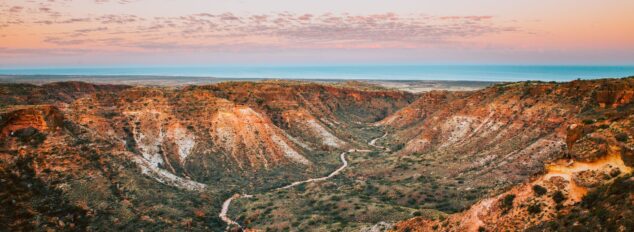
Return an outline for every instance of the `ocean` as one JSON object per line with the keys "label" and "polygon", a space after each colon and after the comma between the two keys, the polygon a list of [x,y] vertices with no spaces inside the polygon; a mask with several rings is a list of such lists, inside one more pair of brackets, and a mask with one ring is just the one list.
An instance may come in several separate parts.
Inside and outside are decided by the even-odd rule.
{"label": "ocean", "polygon": [[[53,75],[90,76],[94,78],[101,76],[174,76],[174,78],[190,77],[243,78],[307,79],[344,79],[391,80],[446,80],[455,81],[459,80],[474,81],[521,81],[530,80],[553,81],[568,81],[578,79],[616,78],[630,76],[634,76],[634,66],[557,66],[535,65],[400,65],[352,65],[348,66],[242,66],[182,67],[126,67],[94,68],[40,68],[18,69],[0,69],[0,75],[41,75],[46,76]],[[30,78],[26,76],[21,78]]]}

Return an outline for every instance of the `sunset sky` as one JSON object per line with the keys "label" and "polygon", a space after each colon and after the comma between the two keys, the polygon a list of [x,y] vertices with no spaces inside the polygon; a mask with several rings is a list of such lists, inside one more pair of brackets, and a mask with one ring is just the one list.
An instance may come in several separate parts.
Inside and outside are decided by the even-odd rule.
{"label": "sunset sky", "polygon": [[571,64],[634,65],[634,0],[623,0],[487,1],[357,0],[180,0],[0,0],[0,68],[29,67],[48,67],[188,65],[297,65],[356,64]]}

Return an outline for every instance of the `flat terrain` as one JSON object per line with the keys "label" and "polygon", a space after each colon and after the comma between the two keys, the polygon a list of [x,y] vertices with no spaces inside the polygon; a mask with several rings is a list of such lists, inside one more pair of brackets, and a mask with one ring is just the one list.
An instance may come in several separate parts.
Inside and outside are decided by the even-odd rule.
{"label": "flat terrain", "polygon": [[[196,85],[211,84],[232,81],[245,81],[250,82],[257,81],[270,80],[272,79],[240,78],[191,77],[189,76],[85,76],[63,75],[49,76],[51,75],[0,75],[0,83],[18,83],[43,84],[64,81],[82,81],[101,84],[115,84],[138,85],[161,86],[175,86]],[[295,81],[342,85],[347,83],[357,86],[362,85],[393,89],[415,93],[425,92],[435,90],[462,91],[470,91],[482,89],[500,82],[480,81],[453,81],[431,80],[392,80],[388,81],[378,80],[364,80],[320,79],[303,79]]]}

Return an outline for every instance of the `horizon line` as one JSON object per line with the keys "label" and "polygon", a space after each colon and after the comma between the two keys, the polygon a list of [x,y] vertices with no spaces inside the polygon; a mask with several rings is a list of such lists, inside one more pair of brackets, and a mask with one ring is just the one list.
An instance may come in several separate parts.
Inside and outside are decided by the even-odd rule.
{"label": "horizon line", "polygon": [[433,67],[445,67],[458,66],[468,67],[479,66],[484,67],[488,66],[493,67],[634,67],[634,63],[630,64],[586,64],[580,63],[574,64],[560,63],[550,64],[528,63],[509,64],[499,63],[467,63],[463,64],[457,63],[435,64],[427,63],[388,63],[384,64],[364,63],[351,63],[349,64],[230,64],[208,65],[109,65],[67,66],[31,66],[9,67],[3,67],[0,64],[0,70],[20,70],[73,69],[123,69],[146,68],[154,68],[158,69],[167,68],[276,68],[299,67],[386,67],[397,67],[410,66]]}

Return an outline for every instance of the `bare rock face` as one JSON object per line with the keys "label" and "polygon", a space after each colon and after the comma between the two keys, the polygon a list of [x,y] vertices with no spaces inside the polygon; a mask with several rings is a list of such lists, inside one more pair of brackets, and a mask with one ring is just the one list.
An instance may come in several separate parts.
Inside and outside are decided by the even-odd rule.
{"label": "bare rock face", "polygon": [[6,109],[6,111],[0,115],[0,126],[2,129],[0,133],[1,138],[9,136],[12,132],[29,127],[42,131],[54,131],[59,130],[63,123],[64,118],[63,115],[57,107],[47,105],[42,106],[34,106],[18,107],[11,109]]}
{"label": "bare rock face", "polygon": [[[50,133],[63,131],[65,136],[76,136],[82,133],[82,139],[107,143],[111,152],[132,157],[147,173],[165,183],[186,183],[188,179],[203,182],[220,178],[225,175],[235,175],[241,178],[265,178],[257,173],[272,172],[281,168],[287,168],[304,170],[295,179],[319,169],[313,154],[317,152],[335,152],[348,149],[348,140],[351,136],[345,127],[371,122],[393,112],[411,102],[414,95],[396,91],[367,91],[349,88],[289,82],[265,82],[259,83],[241,82],[179,88],[168,88],[97,85],[79,82],[65,82],[39,86],[31,85],[0,85],[0,91],[9,97],[0,101],[3,106],[0,121],[0,137],[6,146],[16,150],[21,144],[10,138],[14,135],[28,139],[40,133]],[[16,106],[19,102],[48,105]],[[60,129],[67,122],[70,128]]]}
{"label": "bare rock face", "polygon": [[[579,208],[579,203],[588,195],[601,195],[625,192],[631,194],[623,182],[632,172],[631,135],[634,109],[630,98],[634,89],[634,78],[625,78],[617,80],[577,81],[565,84],[515,84],[511,86],[495,87],[470,95],[468,102],[455,102],[461,106],[453,109],[460,113],[430,116],[423,125],[422,135],[414,136],[405,147],[403,154],[428,150],[442,150],[446,152],[466,145],[473,141],[481,141],[470,149],[478,152],[470,153],[476,157],[481,153],[487,154],[493,163],[518,162],[522,159],[487,149],[485,140],[478,140],[479,136],[495,135],[497,144],[504,144],[505,140],[514,141],[516,150],[523,139],[531,138],[538,141],[545,139],[564,145],[559,150],[546,150],[549,146],[545,144],[539,145],[531,153],[546,151],[542,156],[531,155],[530,160],[540,159],[545,165],[539,166],[515,166],[515,168],[541,170],[515,187],[493,197],[482,199],[464,212],[452,215],[446,220],[437,221],[421,218],[414,218],[397,224],[394,231],[519,231],[531,228],[537,231],[550,231],[546,222],[560,220],[553,215],[566,215],[574,208]],[[608,217],[620,218],[623,213],[610,210]],[[618,202],[606,203],[608,208],[619,208]],[[506,90],[501,94],[494,94],[490,91],[496,88]],[[497,109],[485,116],[482,109]],[[604,190],[605,185],[607,189],[621,189],[613,192]],[[495,157],[509,157],[497,162]],[[491,122],[503,123],[495,128]],[[542,132],[537,134],[526,133],[533,130]],[[605,228],[609,225],[600,225],[592,228]],[[419,145],[421,140],[427,141],[424,146]],[[623,229],[628,227],[619,220]]]}
{"label": "bare rock face", "polygon": [[0,85],[0,171],[2,204],[0,223],[16,230],[93,230],[97,228],[111,228],[119,230],[136,230],[140,228],[167,228],[213,230],[224,226],[215,215],[225,193],[273,187],[279,183],[304,179],[330,170],[325,162],[332,166],[339,164],[327,159],[329,153],[334,157],[345,151],[354,135],[347,128],[373,122],[409,104],[415,98],[412,94],[388,90],[362,90],[353,88],[289,82],[233,83],[175,88],[105,85],[96,85],[79,82],[66,82],[42,85],[8,84]]}
{"label": "bare rock face", "polygon": [[558,191],[562,191],[565,190],[565,189],[569,183],[569,180],[566,180],[564,177],[560,176],[551,176],[551,177],[547,179],[544,181],[544,185],[549,189],[553,189]]}
{"label": "bare rock face", "polygon": [[595,97],[597,102],[601,108],[614,108],[631,103],[634,96],[634,90],[631,90],[631,86],[623,85],[616,85],[616,83],[608,83],[603,83],[606,87],[602,89],[595,92]]}
{"label": "bare rock face", "polygon": [[[275,81],[255,82],[235,82],[177,88],[103,85],[71,82],[42,85],[0,85],[0,178],[6,187],[0,188],[1,214],[15,220],[0,219],[12,230],[94,230],[94,226],[119,230],[138,230],[137,225],[147,228],[210,230],[226,226],[214,216],[222,201],[233,193],[276,188],[281,183],[317,176],[338,165],[337,155],[352,148],[367,146],[368,136],[388,131],[379,143],[391,149],[389,154],[369,154],[351,162],[377,167],[352,169],[346,178],[361,177],[359,182],[378,183],[376,189],[356,185],[354,190],[382,193],[387,202],[415,208],[429,199],[443,199],[436,207],[458,204],[463,208],[447,208],[456,212],[441,220],[419,217],[396,223],[379,223],[368,230],[425,231],[497,231],[536,228],[576,209],[589,197],[631,193],[627,188],[634,164],[634,127],[633,78],[555,83],[529,82],[502,84],[474,92],[435,91],[419,95],[389,90],[364,89],[308,83]],[[399,192],[415,185],[428,187],[435,192],[414,191]],[[605,210],[613,212],[619,201],[603,202]],[[611,185],[620,191],[604,190]],[[337,184],[332,182],[328,189],[336,189]]]}
{"label": "bare rock face", "polygon": [[387,231],[393,228],[394,225],[392,223],[384,222],[380,222],[376,224],[366,228],[363,228],[359,231],[362,232],[380,232]]}
{"label": "bare rock face", "polygon": [[573,159],[583,161],[592,161],[604,156],[608,153],[609,148],[606,140],[598,136],[593,136],[591,135],[586,138],[582,139],[576,143],[574,145],[569,151],[570,154]]}
{"label": "bare rock face", "polygon": [[412,125],[412,124],[424,122],[426,118],[433,114],[435,112],[444,107],[451,101],[463,98],[468,96],[471,92],[460,92],[438,91],[433,91],[424,93],[415,101],[409,105],[392,114],[380,121],[376,123],[376,125],[383,126],[388,126],[401,129]]}
{"label": "bare rock face", "polygon": [[626,147],[622,147],[621,149],[622,153],[622,158],[625,164],[630,167],[634,167],[634,150],[631,149]]}
{"label": "bare rock face", "polygon": [[[612,177],[608,174],[614,170],[620,170],[617,168],[613,169],[609,169],[600,171],[592,170],[584,170],[573,174],[573,180],[577,185],[588,188],[592,187],[596,187],[606,180]],[[620,171],[615,172],[620,174]]]}
{"label": "bare rock face", "polygon": [[568,126],[566,138],[566,144],[568,149],[571,150],[573,149],[573,145],[575,145],[577,141],[587,134],[591,133],[594,129],[592,126],[582,125],[584,124],[577,124],[575,123]]}
{"label": "bare rock face", "polygon": [[48,134],[58,132],[63,128],[64,116],[57,107],[46,105],[42,106],[22,106],[13,108],[5,109],[7,111],[0,114],[0,144],[7,148],[15,149],[21,145],[26,145],[37,146],[44,142]]}
{"label": "bare rock face", "polygon": [[[347,144],[332,133],[325,124],[313,116],[307,111],[303,109],[297,110],[288,110],[282,113],[282,118],[284,125],[296,134],[300,131],[306,137],[313,138],[311,142],[314,147],[326,146],[332,148],[343,148]],[[327,123],[334,124],[333,122],[329,122]]]}
{"label": "bare rock face", "polygon": [[[222,150],[230,155],[239,163],[243,160],[248,160],[249,166],[254,167],[260,162],[265,168],[285,160],[307,165],[311,163],[297,151],[295,144],[291,141],[267,118],[248,107],[238,107],[227,110],[221,110],[213,116],[211,121],[212,125],[210,133],[216,144],[220,145]],[[245,157],[250,151],[252,155]]]}
{"label": "bare rock face", "polygon": [[[516,186],[502,194],[481,200],[464,212],[454,214],[443,220],[431,220],[420,218],[415,218],[398,223],[395,227],[395,231],[430,231],[434,230],[447,231],[480,231],[521,230],[540,225],[546,221],[554,220],[557,213],[567,213],[569,209],[574,207],[591,191],[604,184],[608,184],[625,175],[631,175],[633,168],[625,166],[619,157],[612,157],[593,162],[569,164],[562,162],[550,165],[547,172],[535,180]],[[632,191],[630,190],[618,190],[622,191]]]}

